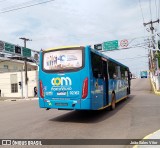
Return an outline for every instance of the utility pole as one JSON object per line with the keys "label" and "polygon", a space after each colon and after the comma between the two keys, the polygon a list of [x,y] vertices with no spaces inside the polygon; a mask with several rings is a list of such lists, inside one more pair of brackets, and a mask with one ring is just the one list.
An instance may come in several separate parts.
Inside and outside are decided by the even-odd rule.
{"label": "utility pole", "polygon": [[[153,69],[154,68],[155,70],[155,65],[154,67],[155,63],[154,60],[154,56],[153,49],[154,49],[156,49],[157,45],[155,44],[157,44],[154,37],[154,32],[153,31],[154,29],[153,24],[155,23],[159,23],[159,19],[155,20],[157,21],[151,21],[147,23],[143,23],[144,26],[150,25],[150,29],[152,34],[152,47],[154,48],[148,52],[151,52],[149,53],[151,58],[151,60],[149,61],[151,61],[150,65],[151,67],[149,68]],[[154,63],[154,66],[153,64]]]}
{"label": "utility pole", "polygon": [[[25,71],[25,97],[27,100],[28,96],[28,82],[27,69],[27,59],[25,56],[24,65],[25,69],[24,67]],[[24,42],[24,46],[26,49],[26,42],[28,41],[32,41],[32,40],[22,37],[18,39],[22,39]],[[22,86],[23,88],[23,85]]]}

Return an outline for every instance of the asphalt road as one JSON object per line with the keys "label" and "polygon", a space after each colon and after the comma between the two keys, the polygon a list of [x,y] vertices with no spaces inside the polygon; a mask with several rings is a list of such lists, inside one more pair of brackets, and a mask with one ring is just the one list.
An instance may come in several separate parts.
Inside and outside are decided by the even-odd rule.
{"label": "asphalt road", "polygon": [[156,96],[151,92],[150,81],[147,79],[136,79],[132,81],[132,90],[129,99],[123,101],[119,103],[114,111],[105,111],[107,110],[99,111],[69,111],[51,110],[47,111],[39,108],[37,100],[31,101],[18,101],[14,102],[10,101],[0,101],[0,139],[18,138],[41,139],[82,139],[122,139],[140,139],[153,132],[160,129],[160,96]]}

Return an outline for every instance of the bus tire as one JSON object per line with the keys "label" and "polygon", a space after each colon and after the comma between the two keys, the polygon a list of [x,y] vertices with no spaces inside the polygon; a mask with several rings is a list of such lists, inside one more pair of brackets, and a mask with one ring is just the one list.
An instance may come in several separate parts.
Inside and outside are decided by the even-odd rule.
{"label": "bus tire", "polygon": [[129,95],[129,88],[127,86],[127,95]]}
{"label": "bus tire", "polygon": [[126,99],[128,99],[129,95],[129,90],[127,86],[126,93]]}
{"label": "bus tire", "polygon": [[116,102],[115,95],[116,94],[112,93],[111,98],[111,110],[114,110],[115,108]]}

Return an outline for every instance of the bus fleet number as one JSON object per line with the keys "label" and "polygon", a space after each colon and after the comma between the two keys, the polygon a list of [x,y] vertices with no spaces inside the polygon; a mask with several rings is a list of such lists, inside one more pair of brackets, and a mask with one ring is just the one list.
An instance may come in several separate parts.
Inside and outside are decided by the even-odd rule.
{"label": "bus fleet number", "polygon": [[79,91],[70,91],[70,95],[79,95]]}

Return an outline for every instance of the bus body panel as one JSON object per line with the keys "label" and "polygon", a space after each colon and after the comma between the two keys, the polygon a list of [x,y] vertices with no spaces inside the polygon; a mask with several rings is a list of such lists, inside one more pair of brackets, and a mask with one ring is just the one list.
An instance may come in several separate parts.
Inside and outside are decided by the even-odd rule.
{"label": "bus body panel", "polygon": [[110,96],[109,101],[111,104],[111,97],[112,91],[114,91],[116,96],[116,99],[117,101],[121,99],[122,98],[127,96],[127,89],[128,85],[126,80],[118,80],[110,79],[109,82],[109,90],[110,94],[109,92]]}
{"label": "bus body panel", "polygon": [[103,90],[104,92],[104,83],[102,79],[97,79],[93,77],[92,78],[91,97],[92,98],[91,101],[91,105],[93,110],[97,110],[105,105],[102,103],[104,102],[104,98],[103,94],[104,96]]}

